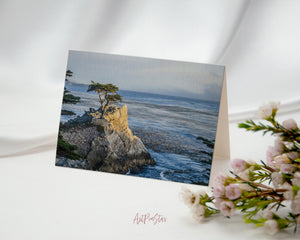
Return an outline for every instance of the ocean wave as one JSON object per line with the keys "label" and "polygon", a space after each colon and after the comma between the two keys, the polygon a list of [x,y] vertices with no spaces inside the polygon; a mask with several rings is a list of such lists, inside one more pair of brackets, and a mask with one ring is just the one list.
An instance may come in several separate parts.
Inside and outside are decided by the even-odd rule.
{"label": "ocean wave", "polygon": [[[133,94],[127,91],[121,91],[123,99],[122,104],[126,104],[128,108],[128,123],[130,128],[134,134],[140,137],[157,164],[153,166],[147,166],[139,171],[129,171],[125,174],[130,175],[140,176],[164,180],[198,184],[208,184],[212,157],[218,116],[218,104],[196,100],[186,99],[159,95],[140,93],[136,92]],[[82,115],[86,111],[92,108],[98,109],[100,105],[97,94],[86,91],[88,86],[74,84],[67,87],[72,94],[81,98],[79,103],[75,104],[63,104],[62,109],[73,111],[78,116]],[[74,117],[61,115],[61,121],[64,122]]]}

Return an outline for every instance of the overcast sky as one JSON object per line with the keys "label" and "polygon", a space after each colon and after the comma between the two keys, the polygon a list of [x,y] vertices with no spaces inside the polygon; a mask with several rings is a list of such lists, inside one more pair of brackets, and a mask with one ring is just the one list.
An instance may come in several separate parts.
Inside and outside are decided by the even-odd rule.
{"label": "overcast sky", "polygon": [[220,101],[220,95],[221,93],[224,70],[223,66],[195,63],[155,59],[106,54],[76,51],[70,51],[69,54],[67,69],[73,71],[73,77],[70,78],[70,82],[90,84],[92,80],[101,83],[111,83],[117,85],[120,90],[128,90],[155,93],[193,98],[214,101]]}

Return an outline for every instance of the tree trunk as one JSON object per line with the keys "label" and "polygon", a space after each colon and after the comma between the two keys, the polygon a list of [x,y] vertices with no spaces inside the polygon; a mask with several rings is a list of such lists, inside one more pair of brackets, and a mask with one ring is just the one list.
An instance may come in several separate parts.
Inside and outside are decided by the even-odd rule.
{"label": "tree trunk", "polygon": [[107,101],[104,106],[102,111],[100,119],[101,118],[103,118],[104,113],[105,115],[106,110],[109,105],[109,101]]}
{"label": "tree trunk", "polygon": [[[102,113],[103,113],[103,109],[104,105],[103,107],[104,102],[101,97],[101,93],[100,92],[98,93],[101,106],[101,109]],[[103,114],[102,114],[102,115],[103,115]]]}

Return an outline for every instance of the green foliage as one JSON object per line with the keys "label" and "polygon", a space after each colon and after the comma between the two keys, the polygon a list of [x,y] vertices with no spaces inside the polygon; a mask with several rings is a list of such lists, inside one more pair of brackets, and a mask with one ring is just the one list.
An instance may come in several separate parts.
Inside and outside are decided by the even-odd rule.
{"label": "green foliage", "polygon": [[[68,93],[71,92],[67,90],[65,86],[63,96],[63,103],[75,104],[79,102],[80,101],[80,97],[75,96],[71,94]],[[69,81],[69,79],[68,78],[73,76],[73,72],[71,70],[67,70],[66,73],[65,81]],[[70,114],[65,114],[68,115]]]}
{"label": "green foliage", "polygon": [[82,158],[82,156],[74,151],[77,150],[77,146],[73,145],[70,144],[63,140],[63,138],[61,134],[59,133],[58,137],[57,150],[57,155],[63,157],[67,157],[65,158],[77,160]]}
{"label": "green foliage", "polygon": [[117,102],[122,100],[121,96],[119,94],[116,94],[112,95],[108,95],[105,97],[106,101],[113,103],[113,102]]}
{"label": "green foliage", "polygon": [[66,73],[65,81],[68,81],[68,77],[72,77],[73,76],[73,72],[71,70],[67,70]]}
{"label": "green foliage", "polygon": [[265,209],[266,208],[273,202],[272,200],[268,200],[267,197],[263,196],[256,196],[257,194],[250,193],[244,192],[243,195],[244,196],[240,199],[236,200],[236,208],[241,210],[241,211],[244,215],[245,219],[250,219],[254,216],[260,211]]}
{"label": "green foliage", "polygon": [[119,90],[118,87],[112,84],[105,84],[97,83],[93,81],[90,81],[93,83],[88,86],[88,90],[87,90],[88,92],[93,91],[100,93],[115,93]]}
{"label": "green foliage", "polygon": [[271,179],[271,172],[268,171],[264,169],[263,171],[250,171],[249,174],[249,179],[252,181],[257,181],[261,183],[266,181],[270,181]]}
{"label": "green foliage", "polygon": [[252,131],[256,132],[259,131],[263,131],[263,135],[264,135],[268,132],[270,132],[272,135],[276,133],[279,133],[284,131],[285,130],[281,128],[281,125],[276,126],[276,127],[263,124],[264,123],[260,123],[256,124],[253,120],[246,120],[246,123],[242,123],[238,124],[239,129],[240,128],[244,128],[248,131]]}
{"label": "green foliage", "polygon": [[72,131],[76,128],[85,127],[91,127],[95,125],[88,119],[82,120],[79,119],[83,116],[79,117],[78,117],[66,123],[60,123],[59,129],[63,131]]}
{"label": "green foliage", "polygon": [[99,100],[101,105],[100,109],[102,114],[101,115],[101,119],[106,112],[112,105],[112,103],[116,103],[117,102],[122,101],[122,97],[116,92],[120,89],[118,87],[112,84],[105,84],[97,83],[93,81],[91,81],[91,83],[88,87],[88,92],[93,91],[97,92],[99,97]]}
{"label": "green foliage", "polygon": [[[280,189],[270,189],[268,186],[260,184],[265,181],[272,182],[272,178],[271,176],[272,172],[276,171],[261,161],[260,169],[256,168],[249,172],[249,185],[255,190],[252,192],[244,192],[239,200],[241,201],[235,206],[244,213],[244,218],[246,223],[253,223],[257,226],[263,226],[267,219],[261,218],[254,218],[258,213],[266,208],[277,210],[281,207],[285,207],[282,203],[285,199],[283,193],[288,190]],[[276,120],[276,111],[273,111],[272,115],[268,118],[264,120],[272,124],[256,123],[252,120],[248,120],[244,123],[240,123],[237,127],[246,129],[248,131],[258,132],[259,131],[263,132],[263,136],[267,133],[274,135],[280,136],[282,140],[291,143],[292,147],[287,148],[284,144],[283,147],[282,153],[299,152],[299,147],[300,133],[298,128],[292,129],[287,129],[278,122]],[[297,228],[297,223],[295,224],[296,218],[300,215],[293,215],[291,212],[288,217],[282,218],[275,214],[273,215],[273,219],[277,221],[278,229],[283,229],[295,226],[295,232]],[[293,174],[281,173],[283,180],[290,184]],[[300,186],[294,185],[292,187],[294,196],[296,196],[298,191],[300,190]],[[290,158],[291,164],[297,169],[299,165],[298,159],[291,160]]]}
{"label": "green foliage", "polygon": [[300,192],[300,186],[296,185],[293,185],[293,192],[294,196],[296,196],[298,192],[299,190]]}
{"label": "green foliage", "polygon": [[73,111],[65,110],[64,109],[61,111],[61,115],[71,115],[69,116],[73,115],[76,115]]}
{"label": "green foliage", "polygon": [[264,136],[266,133],[270,133],[271,135],[278,134],[284,139],[282,140],[294,141],[292,140],[299,141],[300,139],[300,134],[298,130],[299,129],[292,129],[290,130],[286,129],[279,123],[275,120],[275,116],[268,122],[272,123],[272,126],[261,123],[256,123],[252,120],[247,120],[245,121],[247,122],[238,124],[238,127],[246,129],[247,131],[251,131],[255,132],[262,131]]}
{"label": "green foliage", "polygon": [[244,217],[245,223],[251,223],[255,224],[257,227],[261,227],[265,225],[264,224],[266,221],[266,219],[262,218],[256,219],[248,218]]}
{"label": "green foliage", "polygon": [[[272,111],[269,115],[269,108],[260,108],[261,113],[260,116],[264,121],[263,123],[249,120],[239,124],[238,126],[248,131],[268,133],[277,137],[274,147],[268,149],[268,156],[267,163],[261,162],[260,164],[255,162],[238,159],[234,160],[233,165],[234,171],[229,172],[235,177],[220,175],[216,178],[213,189],[214,195],[216,198],[215,205],[224,215],[228,217],[232,215],[234,210],[238,210],[243,214],[245,222],[254,224],[258,227],[265,226],[267,231],[272,234],[279,230],[294,227],[295,232],[300,220],[298,195],[300,190],[298,183],[300,166],[300,130],[293,118],[281,124],[275,120],[277,109],[274,105]],[[212,210],[209,205],[214,198],[206,195],[200,198],[199,204],[206,207],[205,212],[205,217],[219,212]],[[276,214],[280,208],[285,206],[285,201],[292,201],[291,210],[288,214],[282,217]],[[266,106],[272,108],[273,103]],[[198,137],[197,139],[204,141],[205,139]]]}
{"label": "green foliage", "polygon": [[98,125],[97,127],[97,131],[102,133],[103,131],[104,133],[104,127],[102,125]]}
{"label": "green foliage", "polygon": [[206,194],[204,196],[200,195],[199,204],[205,207],[205,214],[204,212],[205,217],[207,217],[211,215],[220,213],[221,212],[217,209],[213,207],[212,206],[212,205],[214,198],[209,196]]}
{"label": "green foliage", "polygon": [[67,103],[74,104],[78,103],[80,101],[80,97],[75,96],[71,94],[66,94],[66,92],[64,92],[63,99],[63,103]]}

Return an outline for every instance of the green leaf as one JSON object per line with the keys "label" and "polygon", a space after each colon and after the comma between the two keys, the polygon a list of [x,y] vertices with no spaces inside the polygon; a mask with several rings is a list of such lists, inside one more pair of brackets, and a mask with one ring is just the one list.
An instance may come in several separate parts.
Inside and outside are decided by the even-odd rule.
{"label": "green leaf", "polygon": [[254,224],[258,227],[260,227],[264,226],[264,224],[266,220],[263,218],[255,219],[249,218],[245,218],[244,216],[245,223],[250,224],[248,223],[252,223]]}
{"label": "green leaf", "polygon": [[300,186],[296,185],[293,185],[292,189],[293,189],[294,196],[296,196],[298,192],[299,190],[300,192]]}
{"label": "green leaf", "polygon": [[298,158],[292,161],[300,163],[300,159]]}
{"label": "green leaf", "polygon": [[239,126],[237,127],[242,128],[246,128],[247,129],[251,127],[251,125],[243,123],[241,123],[237,125]]}

